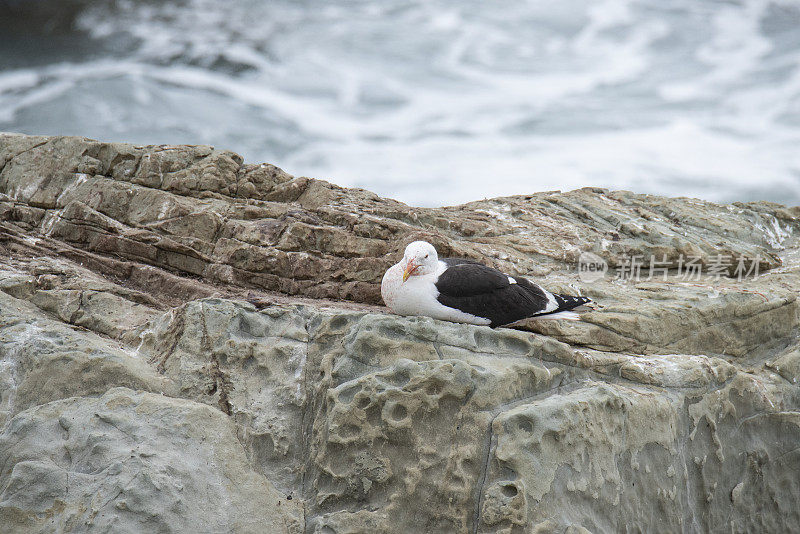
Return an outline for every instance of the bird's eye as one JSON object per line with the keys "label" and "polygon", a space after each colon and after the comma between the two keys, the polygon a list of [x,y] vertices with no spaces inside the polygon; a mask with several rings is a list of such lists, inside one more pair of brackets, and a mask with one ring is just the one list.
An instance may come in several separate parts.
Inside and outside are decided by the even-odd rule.
{"label": "bird's eye", "polygon": [[427,254],[423,257],[426,258],[430,257],[429,256],[429,254]]}

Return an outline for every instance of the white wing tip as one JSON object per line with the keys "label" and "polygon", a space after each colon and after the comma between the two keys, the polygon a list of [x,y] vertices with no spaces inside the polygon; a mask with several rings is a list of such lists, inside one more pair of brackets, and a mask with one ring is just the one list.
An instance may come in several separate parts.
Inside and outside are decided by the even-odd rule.
{"label": "white wing tip", "polygon": [[564,311],[538,316],[534,316],[535,319],[557,319],[577,321],[581,319],[579,314],[575,312],[571,311]]}

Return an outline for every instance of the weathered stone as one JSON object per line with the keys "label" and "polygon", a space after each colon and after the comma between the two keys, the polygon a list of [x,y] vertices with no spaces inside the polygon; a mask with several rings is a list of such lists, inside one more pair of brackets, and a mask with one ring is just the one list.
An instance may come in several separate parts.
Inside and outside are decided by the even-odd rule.
{"label": "weathered stone", "polygon": [[48,318],[41,310],[26,302],[0,292],[0,365],[4,384],[0,392],[0,426],[13,415],[29,407],[66,397],[101,394],[114,384],[139,390],[169,393],[175,389],[171,383],[148,366],[145,360],[118,346],[112,345],[93,333],[76,331],[59,321]]}
{"label": "weathered stone", "polygon": [[[475,533],[649,531],[787,532],[797,527],[799,514],[800,347],[800,249],[796,237],[800,209],[760,202],[729,205],[594,189],[495,199],[450,208],[421,209],[309,178],[295,178],[270,165],[243,165],[238,155],[208,147],[144,147],[87,140],[0,134],[0,524],[18,532],[87,531],[360,533],[365,532]],[[578,322],[531,320],[515,329],[462,325],[418,317],[397,317],[378,307],[380,277],[408,240],[429,239],[443,255],[479,258],[563,293],[582,292],[602,305]],[[581,280],[573,266],[582,251],[593,251],[615,269],[632,253],[664,259],[673,270],[647,281]],[[695,256],[707,266],[718,253],[758,260],[759,278],[686,280],[674,270],[681,254]]]}
{"label": "weathered stone", "polygon": [[[356,189],[349,190],[311,178],[295,178],[270,165],[244,166],[239,155],[202,146],[137,146],[63,137],[45,138],[2,133],[0,140],[5,165],[0,172],[0,210],[5,219],[39,226],[39,231],[86,249],[214,280],[293,294],[379,303],[379,293],[373,289],[392,260],[387,254],[397,252],[410,238],[428,238],[446,255],[486,258],[512,273],[540,277],[576,263],[581,251],[593,251],[615,268],[632,255],[653,256],[675,267],[681,255],[694,256],[706,266],[718,255],[746,256],[751,261],[757,257],[762,270],[780,265],[779,249],[798,224],[798,211],[764,202],[723,206],[691,199],[675,199],[594,189],[494,199],[455,207],[430,209],[414,208]],[[259,277],[242,257],[272,257],[279,252],[286,255],[302,251],[315,266],[314,274],[298,272],[298,262],[281,261],[272,265],[271,276]],[[335,284],[326,284],[320,270],[340,276]],[[355,271],[348,267],[354,257],[364,258],[364,267]],[[19,208],[46,210],[38,220]],[[231,278],[226,267],[246,271]]]}
{"label": "weathered stone", "polygon": [[211,532],[256,532],[297,533],[302,532],[302,512],[296,502],[286,500],[266,479],[249,468],[244,452],[236,439],[234,424],[221,413],[204,405],[121,388],[112,388],[99,397],[76,397],[37,406],[20,413],[6,425],[0,437],[0,513],[0,524],[14,532]]}

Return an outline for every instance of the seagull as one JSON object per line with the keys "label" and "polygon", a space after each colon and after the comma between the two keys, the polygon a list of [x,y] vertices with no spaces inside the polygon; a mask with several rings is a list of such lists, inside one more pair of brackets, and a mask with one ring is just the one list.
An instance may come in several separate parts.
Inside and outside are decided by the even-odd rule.
{"label": "seagull", "polygon": [[506,325],[528,318],[537,317],[579,320],[578,314],[570,310],[590,302],[590,298],[554,294],[522,277],[513,277],[493,268],[472,260],[449,258],[439,259],[436,250],[429,242],[415,241],[407,246],[402,260],[388,269],[382,279],[381,292],[384,302],[395,313],[402,315],[420,315],[448,321],[495,327]]}

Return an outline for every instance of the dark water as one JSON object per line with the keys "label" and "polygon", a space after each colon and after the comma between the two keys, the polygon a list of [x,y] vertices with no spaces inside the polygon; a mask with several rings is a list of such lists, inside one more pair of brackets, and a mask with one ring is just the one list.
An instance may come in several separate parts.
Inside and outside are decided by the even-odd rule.
{"label": "dark water", "polygon": [[651,1],[629,0],[540,2],[352,1],[92,1],[0,0],[0,130],[48,134],[70,134],[140,143],[202,143],[232,149],[251,162],[272,161],[293,174],[322,177],[343,185],[356,185],[417,205],[450,204],[493,196],[591,185],[722,201],[765,199],[800,205],[800,4],[793,1]]}

